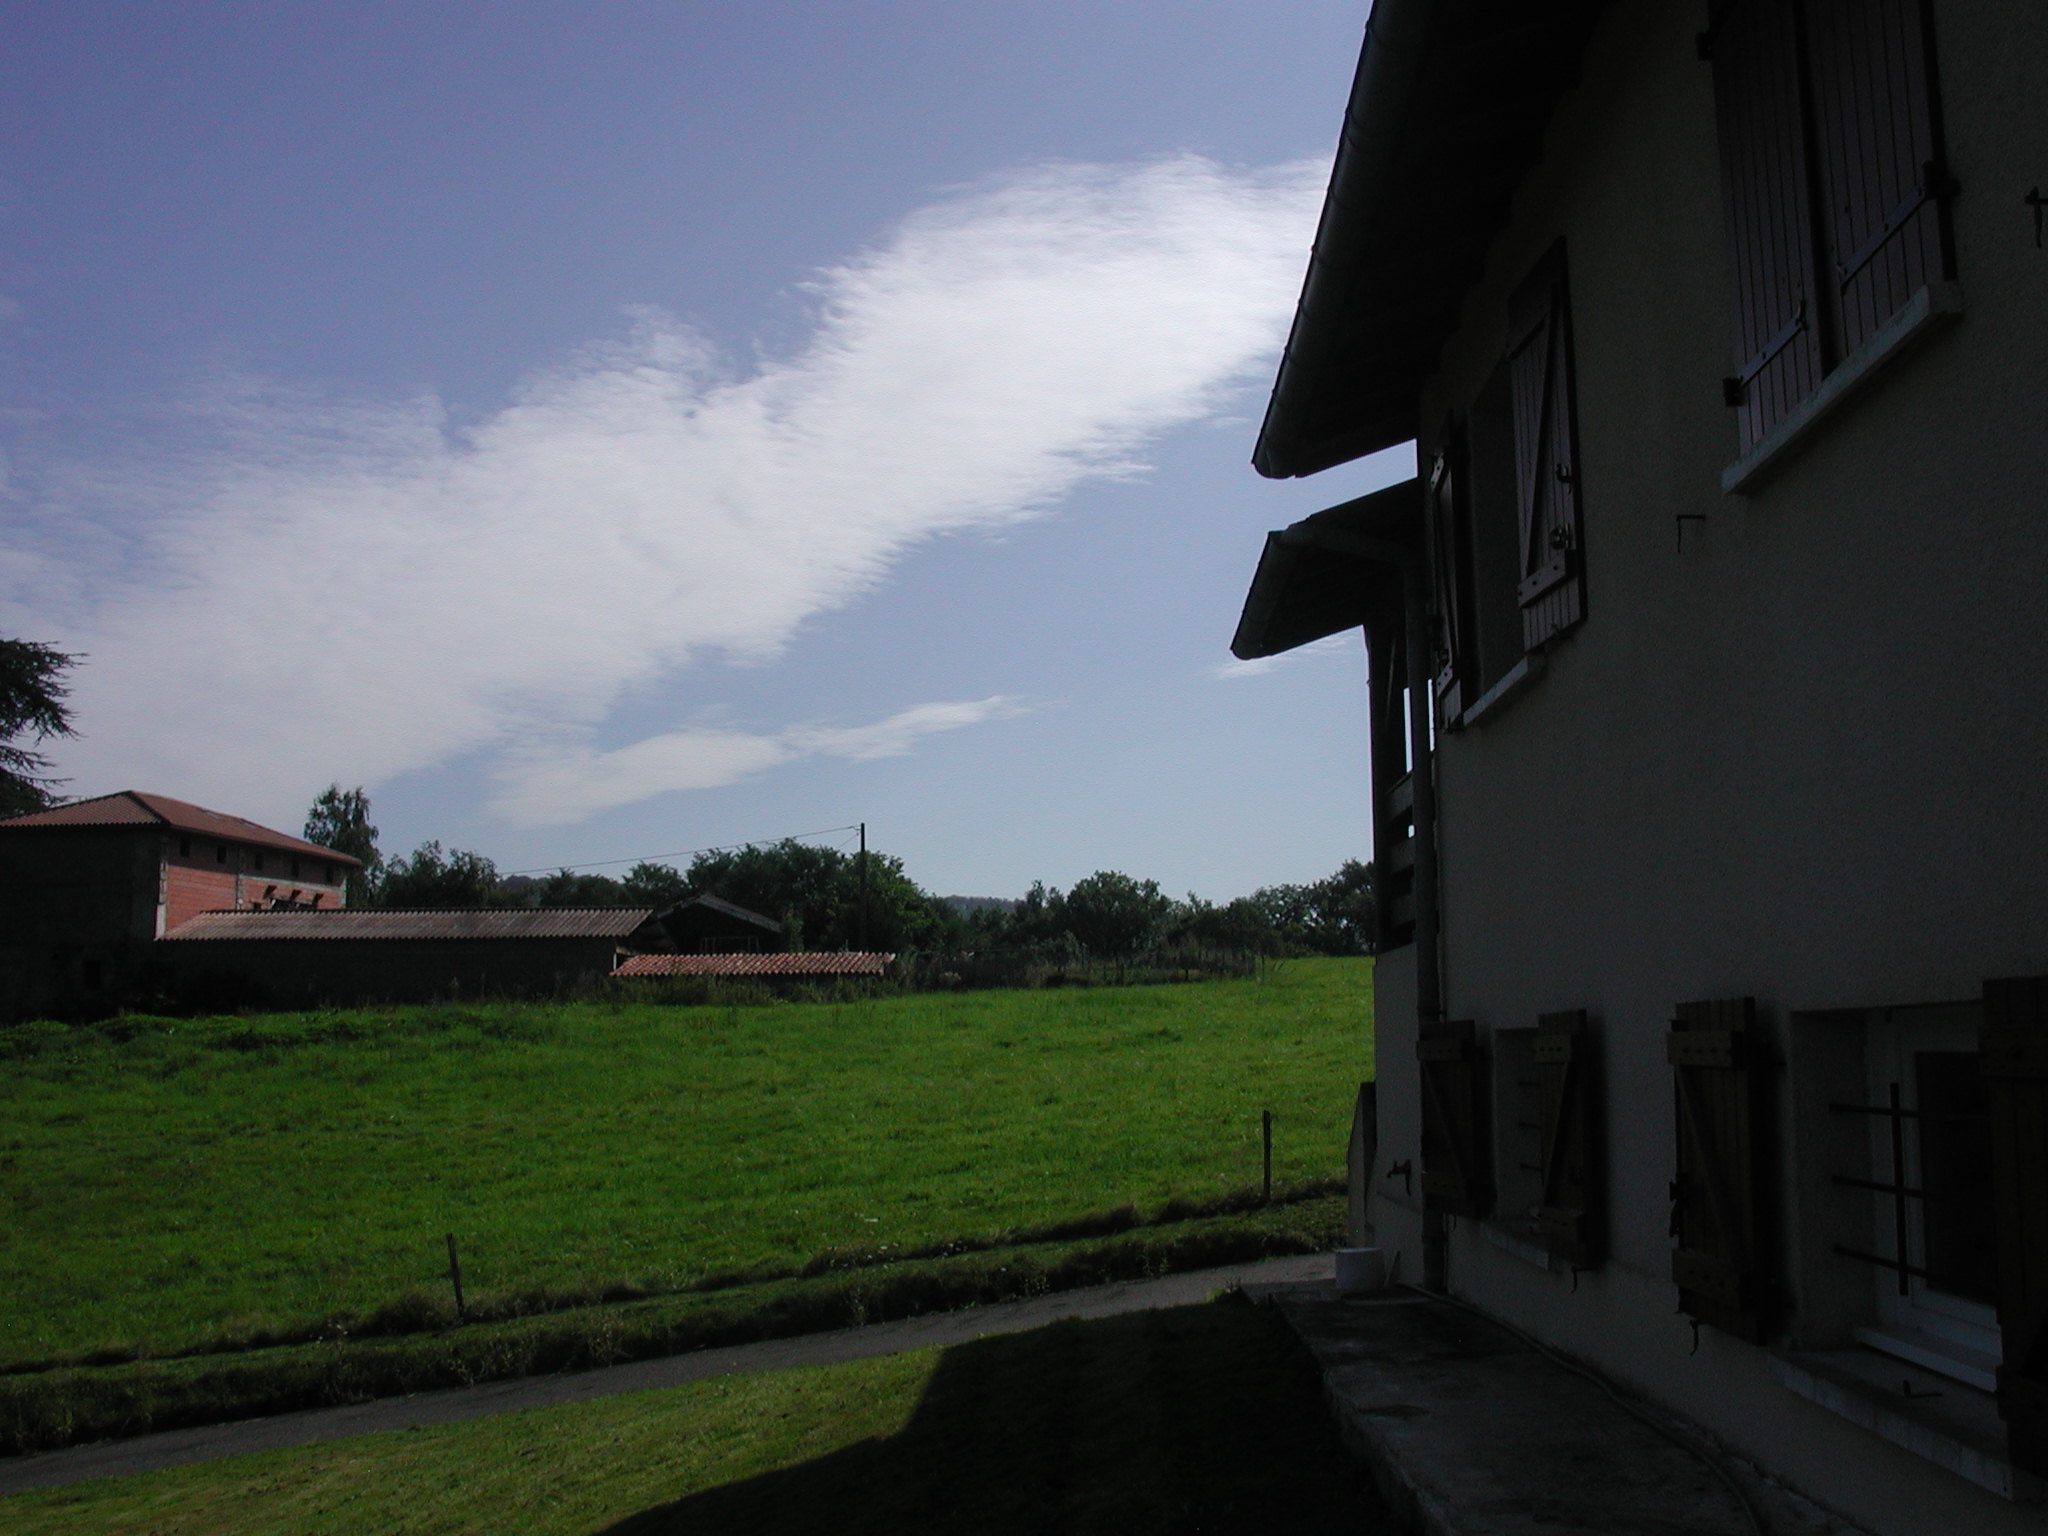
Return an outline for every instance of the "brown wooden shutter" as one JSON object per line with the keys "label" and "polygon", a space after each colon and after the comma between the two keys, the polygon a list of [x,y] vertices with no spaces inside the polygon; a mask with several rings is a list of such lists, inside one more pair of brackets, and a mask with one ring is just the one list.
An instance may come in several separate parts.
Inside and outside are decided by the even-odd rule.
{"label": "brown wooden shutter", "polygon": [[1990,1108],[1998,1272],[1998,1311],[2004,1357],[1997,1373],[1998,1407],[2007,1424],[2012,1464],[2035,1474],[2048,1474],[2048,977],[1986,981],[1984,988],[1980,1046]]}
{"label": "brown wooden shutter", "polygon": [[1841,354],[1853,352],[1925,285],[1949,277],[1952,267],[1946,223],[1946,183],[1933,80],[1930,26],[1924,0],[1805,0],[1822,222],[1827,238],[1825,277],[1838,314]]}
{"label": "brown wooden shutter", "polygon": [[1738,410],[1742,450],[1750,449],[1820,384],[1829,363],[1823,337],[1824,314],[1833,307],[1820,301],[1812,236],[1813,212],[1798,15],[1793,0],[1734,0],[1717,12],[1711,37],[1718,130],[1734,309],[1735,374],[1723,384],[1727,403]]}
{"label": "brown wooden shutter", "polygon": [[1472,1021],[1423,1021],[1417,1046],[1422,1092],[1422,1185],[1426,1208],[1450,1214],[1483,1215],[1491,1208],[1492,1190],[1486,1068]]}
{"label": "brown wooden shutter", "polygon": [[1564,246],[1558,242],[1511,297],[1507,363],[1512,397],[1520,544],[1519,600],[1522,612],[1524,649],[1534,649],[1584,618],[1581,548],[1580,488]]}
{"label": "brown wooden shutter", "polygon": [[1580,1268],[1595,1266],[1604,1256],[1604,1201],[1597,1159],[1600,1131],[1596,1066],[1583,1010],[1540,1015],[1532,1053],[1538,1076],[1541,1194],[1535,1217],[1544,1242],[1550,1254]]}
{"label": "brown wooden shutter", "polygon": [[1768,1326],[1767,1228],[1763,1114],[1764,1054],[1751,998],[1680,1003],[1667,1044],[1675,1080],[1678,1175],[1672,1187],[1673,1277],[1680,1290],[1680,1311],[1751,1342],[1762,1342]]}

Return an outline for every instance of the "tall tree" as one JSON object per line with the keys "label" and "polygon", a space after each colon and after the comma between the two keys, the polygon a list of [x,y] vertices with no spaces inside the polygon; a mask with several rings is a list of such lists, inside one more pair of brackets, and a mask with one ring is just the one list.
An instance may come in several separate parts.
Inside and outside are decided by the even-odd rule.
{"label": "tall tree", "polygon": [[0,638],[0,816],[22,815],[51,805],[56,785],[64,781],[49,777],[50,760],[34,747],[53,737],[75,735],[66,701],[69,690],[62,677],[80,658],[39,642]]}
{"label": "tall tree", "polygon": [[[861,875],[858,859],[841,850],[788,840],[695,856],[686,874],[691,892],[718,896],[786,924],[793,947],[827,951],[859,947],[863,937]],[[936,947],[959,929],[959,916],[908,878],[900,858],[868,850],[865,938],[868,948],[887,951]]]}
{"label": "tall tree", "polygon": [[1055,893],[1052,899],[1064,928],[1093,955],[1128,955],[1160,944],[1175,903],[1162,893],[1156,881],[1138,879],[1116,871],[1098,871],[1079,881],[1062,897]]}
{"label": "tall tree", "polygon": [[349,905],[363,905],[372,902],[382,861],[377,847],[378,829],[368,822],[370,800],[362,786],[344,790],[335,782],[319,795],[310,807],[302,833],[306,840],[362,860],[363,869],[347,876],[346,900]]}

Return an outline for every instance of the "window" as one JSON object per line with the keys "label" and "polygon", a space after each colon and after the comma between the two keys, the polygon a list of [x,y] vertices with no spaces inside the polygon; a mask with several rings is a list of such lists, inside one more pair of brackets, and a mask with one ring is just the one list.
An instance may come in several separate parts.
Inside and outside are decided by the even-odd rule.
{"label": "window", "polygon": [[1583,1009],[1542,1015],[1536,1028],[1493,1031],[1494,1066],[1499,1086],[1496,1110],[1498,1217],[1515,1236],[1542,1250],[1554,1264],[1583,1270],[1599,1265],[1605,1252],[1604,1176],[1599,1163],[1601,1115],[1593,1038]]}
{"label": "window", "polygon": [[[1982,1391],[1980,1398],[1958,1386],[1934,1391],[1957,1415],[1947,1432],[1980,1470],[1964,1473],[2011,1496],[2009,1471],[2048,1474],[2048,1183],[2048,977],[1985,981],[1979,999],[1810,1013],[1795,1018],[1789,1037],[1793,1110],[1788,1122],[1800,1152],[1793,1174],[1800,1232],[1801,1302],[1795,1327],[1808,1361],[1844,1361],[1850,1398],[1890,1402],[1899,1361]],[[1996,1418],[2003,1418],[2008,1468],[1995,1461]],[[1891,1369],[1889,1377],[1858,1361],[1858,1355]]]}
{"label": "window", "polygon": [[190,837],[180,837],[178,851],[180,857],[190,857],[192,853],[192,841]]}
{"label": "window", "polygon": [[265,867],[265,855],[259,850],[252,855],[253,869],[261,873]]}
{"label": "window", "polygon": [[1706,39],[1713,63],[1732,289],[1736,372],[1723,382],[1724,402],[1738,413],[1743,454],[1766,444],[1781,425],[1796,429],[1801,410],[1845,360],[1888,351],[1889,327],[1924,292],[1953,276],[1954,256],[1926,0],[1725,0]]}
{"label": "window", "polygon": [[228,852],[227,847],[224,843],[216,844],[216,863],[224,865],[227,863],[227,858]]}
{"label": "window", "polygon": [[1462,419],[1450,422],[1430,473],[1429,506],[1437,615],[1437,718],[1448,724],[1471,718],[1515,679],[1526,658],[1581,621],[1585,613],[1579,476],[1569,309],[1564,247],[1559,241],[1511,296],[1505,356]]}
{"label": "window", "polygon": [[1868,1178],[1837,1172],[1835,1182],[1870,1192],[1872,1252],[1841,1244],[1836,1251],[1874,1270],[1876,1322],[1856,1330],[1861,1343],[1991,1391],[2000,1354],[1989,1107],[1978,1047],[1981,1009],[1969,1004],[1877,1010],[1868,1021],[1867,1089],[1858,1099],[1830,1104],[1831,1112],[1868,1121]]}

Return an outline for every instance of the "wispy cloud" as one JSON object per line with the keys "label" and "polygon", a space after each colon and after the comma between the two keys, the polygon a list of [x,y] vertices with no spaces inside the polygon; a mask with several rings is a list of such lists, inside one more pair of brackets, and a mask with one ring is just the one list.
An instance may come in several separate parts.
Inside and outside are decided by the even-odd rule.
{"label": "wispy cloud", "polygon": [[[802,752],[876,757],[905,749],[955,705],[928,705],[872,726],[775,734],[687,730],[601,753],[593,733],[625,691],[670,679],[697,657],[772,659],[803,624],[872,588],[908,548],[935,535],[1036,516],[1087,477],[1129,473],[1150,436],[1210,413],[1273,351],[1290,308],[1320,184],[1307,166],[1241,174],[1182,157],[1139,166],[1052,165],[949,198],[813,281],[813,334],[795,353],[740,374],[679,321],[648,311],[623,335],[535,373],[510,403],[471,427],[452,427],[436,398],[355,401],[224,375],[154,436],[177,445],[64,467],[20,452],[11,500],[19,533],[0,548],[0,624],[90,653],[73,700],[87,739],[64,749],[63,767],[84,791],[135,783],[283,816],[330,778],[371,783],[477,751],[501,762],[501,810],[531,820],[538,784],[589,810],[761,770]],[[565,744],[547,769],[513,747],[537,737]]]}
{"label": "wispy cloud", "polygon": [[1281,667],[1316,658],[1327,658],[1339,653],[1355,653],[1358,643],[1355,636],[1347,632],[1316,641],[1289,651],[1249,661],[1242,661],[1232,658],[1217,664],[1208,670],[1212,680],[1228,681],[1258,677]]}
{"label": "wispy cloud", "polygon": [[992,696],[983,700],[923,704],[862,727],[796,726],[771,735],[727,729],[683,729],[648,738],[614,750],[600,751],[578,744],[521,748],[507,755],[494,771],[499,785],[491,804],[511,822],[523,826],[563,824],[670,791],[717,788],[806,756],[826,755],[861,760],[901,755],[926,736],[1021,713],[1025,706],[1012,697]]}

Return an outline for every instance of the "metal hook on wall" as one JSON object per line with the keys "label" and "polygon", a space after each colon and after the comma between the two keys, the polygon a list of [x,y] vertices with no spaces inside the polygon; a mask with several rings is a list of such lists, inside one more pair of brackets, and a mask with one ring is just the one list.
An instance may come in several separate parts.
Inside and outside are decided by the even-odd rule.
{"label": "metal hook on wall", "polygon": [[1398,1176],[1404,1180],[1404,1193],[1412,1199],[1412,1160],[1403,1160],[1397,1163],[1391,1163],[1385,1176],[1388,1180]]}

